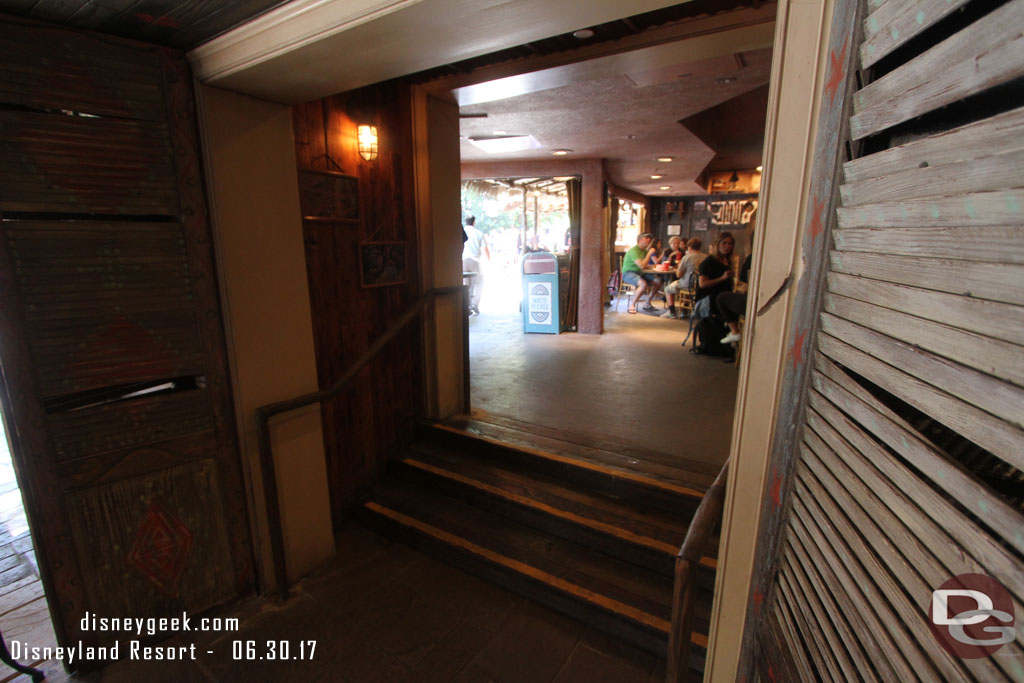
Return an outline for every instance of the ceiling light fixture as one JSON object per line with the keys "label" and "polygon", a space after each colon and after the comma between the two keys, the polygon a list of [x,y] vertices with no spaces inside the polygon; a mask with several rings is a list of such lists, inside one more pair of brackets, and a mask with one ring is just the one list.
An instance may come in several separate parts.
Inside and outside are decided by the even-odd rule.
{"label": "ceiling light fixture", "polygon": [[671,189],[671,187],[666,185],[664,186],[660,186],[660,188],[659,189],[664,191],[667,190]]}
{"label": "ceiling light fixture", "polygon": [[563,156],[567,155],[573,151],[570,149],[555,149],[550,153],[557,156]]}
{"label": "ceiling light fixture", "polygon": [[737,77],[733,76],[726,76],[715,79],[715,83],[720,85],[724,85],[733,83],[737,81]]}
{"label": "ceiling light fixture", "polygon": [[761,173],[763,169],[763,167],[762,165],[758,165],[755,170],[759,173]]}
{"label": "ceiling light fixture", "polygon": [[649,177],[653,180],[657,180],[662,178],[665,176],[662,174],[653,174]]}
{"label": "ceiling light fixture", "polygon": [[731,176],[730,175],[729,181],[732,185],[738,183],[739,179],[738,173],[734,170]]}
{"label": "ceiling light fixture", "polygon": [[531,149],[538,149],[544,146],[531,135],[508,135],[502,136],[476,135],[469,138],[470,143],[488,153],[501,153],[518,152]]}
{"label": "ceiling light fixture", "polygon": [[667,157],[659,157],[658,156],[657,161],[663,163],[670,163],[675,159],[672,157],[665,156]]}
{"label": "ceiling light fixture", "polygon": [[587,28],[576,31],[572,33],[573,37],[580,39],[588,39],[594,36],[596,34],[592,29]]}

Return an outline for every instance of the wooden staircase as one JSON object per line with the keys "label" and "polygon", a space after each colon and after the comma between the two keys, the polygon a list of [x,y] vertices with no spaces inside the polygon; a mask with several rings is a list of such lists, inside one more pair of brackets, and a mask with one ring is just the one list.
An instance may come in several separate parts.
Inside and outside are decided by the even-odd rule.
{"label": "wooden staircase", "polygon": [[[648,470],[667,467],[585,444],[564,442],[520,428],[462,418],[443,424],[425,425],[402,458],[392,462],[388,473],[358,511],[358,518],[366,525],[579,619],[658,655],[665,657],[671,622],[674,562],[690,521],[711,479],[707,472],[674,471],[653,477]],[[714,557],[702,557],[698,576],[691,670],[702,670],[716,565]]]}

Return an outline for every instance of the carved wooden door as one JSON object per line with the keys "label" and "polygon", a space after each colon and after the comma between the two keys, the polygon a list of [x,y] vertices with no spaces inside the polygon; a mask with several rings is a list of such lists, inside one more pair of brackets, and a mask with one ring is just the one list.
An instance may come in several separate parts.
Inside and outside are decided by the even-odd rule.
{"label": "carved wooden door", "polygon": [[190,74],[179,52],[11,19],[0,22],[0,361],[5,415],[58,640],[103,645],[113,635],[80,628],[83,615],[152,617],[199,612],[253,590],[252,554],[196,138]]}

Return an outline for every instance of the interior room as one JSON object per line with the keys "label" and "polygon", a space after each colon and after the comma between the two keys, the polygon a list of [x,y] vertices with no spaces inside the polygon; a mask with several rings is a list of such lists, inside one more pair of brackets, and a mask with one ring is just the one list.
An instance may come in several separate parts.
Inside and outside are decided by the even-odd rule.
{"label": "interior room", "polygon": [[[1024,0],[688,0],[586,0],[233,0],[219,2],[0,0],[0,408],[15,481],[0,485],[3,501],[23,502],[0,546],[0,634],[11,655],[5,680],[416,681],[1021,680],[1023,653],[1011,623],[1024,602],[1021,474],[1024,437],[1024,257],[1021,246]],[[481,246],[488,233],[514,243],[505,302],[476,296],[473,285],[490,276]],[[469,223],[464,187],[496,182],[524,200],[504,225],[486,207]],[[696,275],[674,287],[655,255],[678,239],[702,241]],[[566,229],[553,229],[539,194],[564,191]],[[692,354],[716,339],[729,355]],[[955,616],[991,602],[975,624]]]}

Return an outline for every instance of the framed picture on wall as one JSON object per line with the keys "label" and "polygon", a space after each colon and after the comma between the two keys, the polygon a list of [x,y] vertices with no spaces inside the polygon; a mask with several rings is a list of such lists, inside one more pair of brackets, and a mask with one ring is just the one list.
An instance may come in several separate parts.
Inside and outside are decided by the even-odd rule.
{"label": "framed picture on wall", "polygon": [[402,284],[408,281],[406,250],[406,242],[370,242],[359,245],[359,256],[361,283],[362,287],[366,288]]}
{"label": "framed picture on wall", "polygon": [[674,236],[681,235],[681,225],[675,224],[671,224],[667,226],[667,232],[668,236]]}
{"label": "framed picture on wall", "polygon": [[352,176],[326,171],[300,170],[299,175],[300,205],[304,220],[345,221],[359,220],[358,179]]}
{"label": "framed picture on wall", "polygon": [[706,209],[706,205],[705,201],[701,200],[702,201],[695,201],[692,209],[696,212],[704,211]]}
{"label": "framed picture on wall", "polygon": [[692,226],[694,231],[707,231],[709,226],[709,219],[707,217],[694,219]]}

